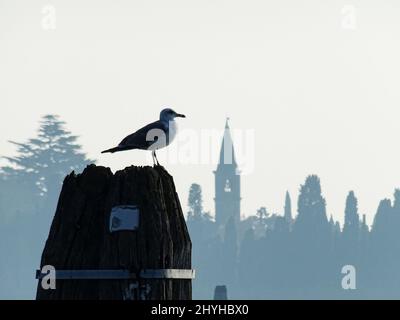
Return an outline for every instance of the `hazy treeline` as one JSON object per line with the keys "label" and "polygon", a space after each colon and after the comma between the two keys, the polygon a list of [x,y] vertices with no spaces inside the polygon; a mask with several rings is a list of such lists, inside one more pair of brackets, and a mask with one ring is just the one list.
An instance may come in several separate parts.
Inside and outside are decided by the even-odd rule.
{"label": "hazy treeline", "polygon": [[31,299],[35,297],[36,288],[35,269],[39,267],[40,258],[54,213],[63,178],[73,170],[80,172],[91,160],[87,159],[77,142],[77,137],[73,135],[64,128],[64,124],[56,115],[47,115],[42,118],[37,136],[23,143],[13,142],[17,149],[17,156],[5,158],[9,164],[0,168],[0,299]]}
{"label": "hazy treeline", "polygon": [[[236,226],[232,218],[225,226],[217,226],[207,213],[202,213],[200,185],[193,185],[190,191],[189,202],[188,224],[193,244],[193,265],[197,270],[197,278],[194,284],[194,298],[211,298],[215,285],[226,284],[228,288],[228,297],[239,299],[301,299],[314,298],[319,299],[400,298],[400,190],[395,190],[393,203],[387,198],[380,202],[371,230],[366,225],[365,216],[361,217],[358,211],[357,198],[352,190],[347,197],[344,215],[345,219],[343,229],[331,218],[327,218],[325,200],[321,193],[320,179],[316,176],[311,174],[300,188],[298,200],[298,211],[296,217],[292,219],[290,195],[286,195],[284,215],[268,215],[265,209],[258,212],[257,216],[246,219]],[[342,279],[347,275],[341,273],[344,265],[352,265],[355,269],[355,290],[343,290]],[[196,193],[197,199],[192,201]]]}

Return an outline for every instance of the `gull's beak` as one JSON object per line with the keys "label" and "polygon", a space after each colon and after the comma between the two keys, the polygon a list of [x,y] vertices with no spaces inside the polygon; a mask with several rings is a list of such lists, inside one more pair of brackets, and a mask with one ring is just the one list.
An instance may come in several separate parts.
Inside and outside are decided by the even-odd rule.
{"label": "gull's beak", "polygon": [[186,116],[182,114],[178,114],[177,112],[176,117],[186,118]]}

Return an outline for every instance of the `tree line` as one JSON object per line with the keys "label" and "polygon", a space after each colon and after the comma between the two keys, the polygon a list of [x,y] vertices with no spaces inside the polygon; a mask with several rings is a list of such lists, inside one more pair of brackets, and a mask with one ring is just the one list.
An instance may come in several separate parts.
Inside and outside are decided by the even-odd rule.
{"label": "tree line", "polygon": [[80,172],[88,164],[94,161],[87,158],[77,141],[78,137],[74,135],[65,128],[65,124],[57,115],[45,115],[41,120],[36,136],[24,142],[9,141],[17,148],[16,156],[12,157],[3,156],[7,163],[0,168],[0,299],[33,299],[36,290],[35,269],[39,266],[41,254],[47,237],[64,177],[72,171]]}
{"label": "tree line", "polygon": [[[190,209],[187,216],[187,221],[193,244],[193,266],[198,270],[194,286],[195,298],[211,298],[215,285],[227,285],[229,298],[242,299],[382,299],[400,298],[400,190],[395,189],[393,202],[389,199],[383,199],[379,205],[371,229],[366,224],[365,215],[361,216],[358,210],[358,201],[354,192],[350,191],[346,199],[343,228],[331,216],[329,220],[326,211],[326,202],[322,194],[320,179],[315,175],[309,175],[301,186],[297,204],[298,211],[296,217],[292,216],[290,194],[286,195],[283,215],[268,214],[266,208],[260,208],[254,216],[241,221],[237,226],[232,218],[223,228],[217,226],[208,213],[202,214],[201,186],[195,184],[191,186],[188,204]],[[343,285],[345,265],[354,267],[354,286],[349,287]]]}

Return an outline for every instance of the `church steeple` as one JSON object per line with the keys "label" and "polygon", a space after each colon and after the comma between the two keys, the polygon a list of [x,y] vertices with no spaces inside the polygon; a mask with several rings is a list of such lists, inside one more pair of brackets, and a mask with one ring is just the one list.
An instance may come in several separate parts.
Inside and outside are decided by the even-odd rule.
{"label": "church steeple", "polygon": [[219,165],[232,165],[236,168],[238,167],[237,166],[234,149],[233,142],[230,131],[229,122],[229,117],[227,117],[225,127],[223,139],[221,146],[220,153],[219,161]]}
{"label": "church steeple", "polygon": [[236,223],[240,222],[240,177],[237,168],[237,164],[234,151],[233,143],[230,131],[229,122],[229,117],[226,121],[223,139],[221,145],[219,162],[215,174],[215,199],[216,221],[218,225],[225,225],[228,220],[233,216]]}

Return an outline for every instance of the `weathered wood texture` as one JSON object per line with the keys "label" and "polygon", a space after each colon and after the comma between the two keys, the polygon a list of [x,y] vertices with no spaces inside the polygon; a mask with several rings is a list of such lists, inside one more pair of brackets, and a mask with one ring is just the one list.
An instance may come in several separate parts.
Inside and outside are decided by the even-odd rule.
{"label": "weathered wood texture", "polygon": [[[161,167],[128,167],[113,174],[109,168],[91,165],[78,175],[72,173],[65,178],[56,211],[41,259],[41,266],[52,265],[57,269],[127,269],[131,270],[152,269],[191,269],[191,243],[179,200],[172,177]],[[57,280],[55,291],[42,289],[39,280],[36,299],[133,299],[130,288],[134,280]],[[147,299],[191,299],[191,280],[150,280],[146,282],[151,289]],[[139,230],[135,231],[122,231],[109,233],[109,220],[111,208],[118,205],[137,205],[140,210]]]}

